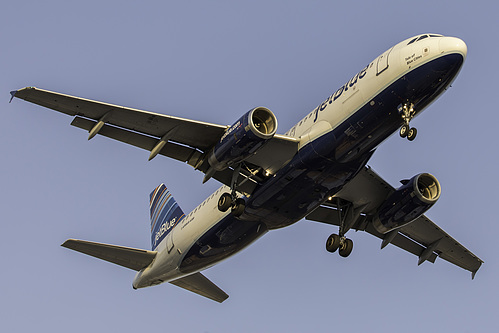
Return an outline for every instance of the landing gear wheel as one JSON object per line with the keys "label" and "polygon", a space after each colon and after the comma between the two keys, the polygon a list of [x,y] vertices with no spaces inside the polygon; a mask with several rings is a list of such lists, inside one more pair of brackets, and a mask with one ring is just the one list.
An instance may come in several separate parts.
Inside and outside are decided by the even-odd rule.
{"label": "landing gear wheel", "polygon": [[339,255],[346,258],[347,257],[350,255],[353,249],[353,241],[349,239],[344,239],[339,249]]}
{"label": "landing gear wheel", "polygon": [[232,205],[232,196],[228,193],[223,193],[220,197],[218,201],[218,207],[219,211],[224,212],[226,212]]}
{"label": "landing gear wheel", "polygon": [[236,217],[240,216],[244,211],[245,209],[245,203],[244,199],[240,198],[238,198],[232,206],[231,213]]}
{"label": "landing gear wheel", "polygon": [[409,125],[405,124],[400,128],[400,129],[399,133],[402,138],[406,137],[407,135],[408,137],[408,131],[409,133],[410,129]]}
{"label": "landing gear wheel", "polygon": [[415,128],[410,128],[408,132],[407,133],[407,138],[409,141],[413,141],[416,137],[417,133],[417,129]]}
{"label": "landing gear wheel", "polygon": [[326,242],[326,250],[331,253],[333,253],[339,248],[340,244],[340,236],[336,234],[331,234],[328,238]]}

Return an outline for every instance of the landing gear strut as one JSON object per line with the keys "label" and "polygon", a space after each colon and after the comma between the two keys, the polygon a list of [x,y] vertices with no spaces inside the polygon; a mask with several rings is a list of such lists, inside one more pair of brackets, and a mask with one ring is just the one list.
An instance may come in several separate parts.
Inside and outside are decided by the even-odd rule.
{"label": "landing gear strut", "polygon": [[415,116],[414,105],[413,103],[405,103],[399,107],[399,111],[405,123],[400,129],[399,133],[402,138],[407,137],[408,141],[413,141],[415,138],[417,134],[417,129],[415,128],[411,128],[410,126],[410,122],[414,117]]}
{"label": "landing gear strut", "polygon": [[220,197],[218,201],[218,209],[222,212],[226,212],[231,207],[231,213],[236,217],[240,216],[244,212],[245,208],[245,200],[237,197],[236,190],[237,180],[241,168],[240,164],[239,166],[235,168],[231,183],[231,193],[223,193]]}
{"label": "landing gear strut", "polygon": [[338,213],[339,227],[339,234],[331,234],[326,241],[326,250],[332,253],[338,251],[340,256],[344,257],[348,257],[351,253],[353,249],[353,241],[345,237],[345,235],[356,223],[361,222],[361,213],[367,205],[355,207],[349,202],[337,198],[337,199],[334,205]]}

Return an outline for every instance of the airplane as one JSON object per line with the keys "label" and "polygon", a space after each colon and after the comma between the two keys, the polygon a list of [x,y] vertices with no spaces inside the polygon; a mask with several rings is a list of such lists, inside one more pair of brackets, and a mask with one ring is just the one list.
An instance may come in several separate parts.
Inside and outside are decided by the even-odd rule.
{"label": "airplane", "polygon": [[434,263],[438,257],[471,272],[473,278],[483,262],[424,215],[440,198],[441,188],[438,179],[429,173],[422,173],[401,181],[401,187],[395,188],[380,177],[367,163],[379,145],[395,132],[412,142],[418,131],[410,125],[412,120],[448,89],[459,73],[467,55],[467,45],[459,38],[427,33],[412,37],[393,46],[364,67],[283,135],[277,133],[277,117],[266,107],[256,107],[248,111],[229,127],[119,106],[30,87],[11,92],[11,102],[14,97],[73,116],[71,125],[89,131],[88,140],[99,134],[149,151],[149,160],[161,155],[186,163],[205,174],[203,183],[212,178],[222,183],[221,187],[188,214],[184,213],[164,183],[155,188],[150,195],[151,251],[68,238],[61,246],[138,271],[132,283],[134,290],[167,282],[219,302],[226,300],[229,296],[200,272],[244,249],[269,231],[289,226],[303,219],[339,226],[338,232],[327,237],[326,250],[347,258],[353,249],[353,241],[345,237],[349,230],[364,231],[382,240],[381,249],[391,244],[417,256],[419,265],[426,261]]}

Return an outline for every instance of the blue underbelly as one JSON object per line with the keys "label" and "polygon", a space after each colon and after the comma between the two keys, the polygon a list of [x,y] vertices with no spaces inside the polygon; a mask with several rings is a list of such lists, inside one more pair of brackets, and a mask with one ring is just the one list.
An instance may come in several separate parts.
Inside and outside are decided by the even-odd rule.
{"label": "blue underbelly", "polygon": [[271,229],[281,228],[299,221],[331,196],[335,194],[363,168],[378,145],[396,131],[403,123],[398,108],[402,103],[413,102],[416,112],[420,112],[442,93],[448,87],[459,71],[463,61],[462,55],[452,54],[437,59],[407,73],[366,103],[349,118],[333,130],[303,147],[291,161],[271,178],[257,188],[251,197],[247,199],[245,212],[238,218],[229,215],[202,236],[191,248],[185,256],[180,268],[184,272],[192,272],[209,266],[241,250]]}

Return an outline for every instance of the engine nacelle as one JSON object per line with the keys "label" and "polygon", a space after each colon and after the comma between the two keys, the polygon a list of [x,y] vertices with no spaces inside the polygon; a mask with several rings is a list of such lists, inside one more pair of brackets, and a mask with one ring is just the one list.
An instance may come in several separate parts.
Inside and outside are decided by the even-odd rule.
{"label": "engine nacelle", "polygon": [[373,221],[373,224],[377,231],[384,234],[408,224],[416,219],[423,214],[437,202],[441,192],[441,188],[437,179],[432,175],[428,173],[423,173],[413,177],[389,196],[379,209]]}
{"label": "engine nacelle", "polygon": [[277,120],[275,116],[269,109],[262,107],[257,107],[247,112],[226,131],[214,148],[208,159],[209,164],[217,171],[221,171],[232,165],[239,163],[253,154],[265,144],[270,139],[275,135],[277,127]]}

